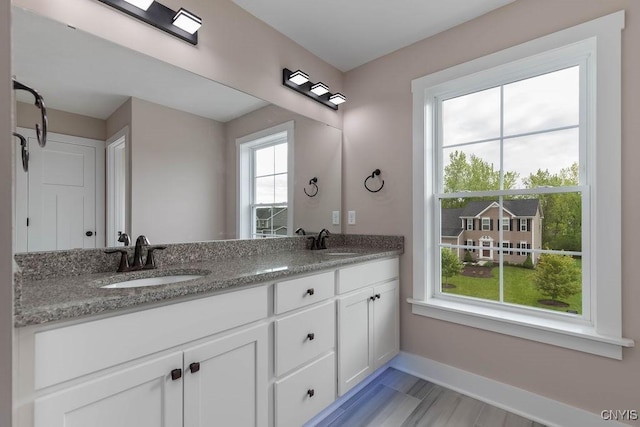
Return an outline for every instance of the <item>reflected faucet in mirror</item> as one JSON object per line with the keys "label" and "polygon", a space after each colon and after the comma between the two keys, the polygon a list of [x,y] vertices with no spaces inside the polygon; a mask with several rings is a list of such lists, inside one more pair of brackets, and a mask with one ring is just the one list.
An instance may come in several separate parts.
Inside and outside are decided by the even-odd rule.
{"label": "reflected faucet in mirror", "polygon": [[128,234],[120,231],[118,233],[118,237],[117,241],[121,243],[123,243],[124,246],[129,246],[130,244],[130,238]]}

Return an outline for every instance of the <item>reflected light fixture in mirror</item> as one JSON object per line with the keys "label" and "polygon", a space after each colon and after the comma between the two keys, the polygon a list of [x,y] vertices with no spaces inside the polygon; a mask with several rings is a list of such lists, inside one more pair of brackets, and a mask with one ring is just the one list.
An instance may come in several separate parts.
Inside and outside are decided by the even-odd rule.
{"label": "reflected light fixture in mirror", "polygon": [[329,87],[325,84],[321,82],[313,83],[309,81],[309,75],[308,75],[300,70],[293,72],[285,67],[283,70],[283,85],[320,103],[334,110],[338,110],[338,105],[346,102],[346,97],[340,93],[333,94],[329,92]]}
{"label": "reflected light fixture in mirror", "polygon": [[130,16],[140,20],[187,42],[194,45],[198,44],[197,31],[203,23],[201,19],[192,13],[182,8],[177,12],[167,7],[156,1],[142,0],[98,0]]}

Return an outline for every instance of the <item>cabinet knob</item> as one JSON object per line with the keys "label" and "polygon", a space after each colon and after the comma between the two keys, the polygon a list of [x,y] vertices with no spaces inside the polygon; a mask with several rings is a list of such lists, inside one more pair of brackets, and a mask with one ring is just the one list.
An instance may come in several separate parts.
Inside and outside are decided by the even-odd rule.
{"label": "cabinet knob", "polygon": [[314,340],[315,336],[315,334],[313,333],[308,333],[307,336],[308,340]]}
{"label": "cabinet knob", "polygon": [[372,296],[368,298],[372,301],[376,300],[375,299],[375,296]]}
{"label": "cabinet knob", "polygon": [[189,365],[190,371],[192,374],[198,372],[200,369],[200,363],[198,362],[194,362]]}
{"label": "cabinet knob", "polygon": [[309,397],[313,397],[315,393],[315,390],[313,389],[308,389],[307,394]]}
{"label": "cabinet knob", "polygon": [[179,368],[171,371],[171,379],[175,381],[176,380],[180,379],[182,376],[182,369],[180,369]]}
{"label": "cabinet knob", "polygon": [[306,291],[306,295],[307,294],[311,296],[315,294],[313,293],[315,293],[314,288],[310,288]]}
{"label": "cabinet knob", "polygon": [[375,298],[380,299],[381,297],[381,295],[379,294],[375,294]]}

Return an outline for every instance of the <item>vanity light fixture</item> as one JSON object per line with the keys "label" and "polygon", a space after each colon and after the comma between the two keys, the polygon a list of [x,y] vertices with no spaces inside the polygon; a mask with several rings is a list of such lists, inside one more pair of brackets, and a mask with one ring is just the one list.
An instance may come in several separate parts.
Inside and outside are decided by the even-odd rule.
{"label": "vanity light fixture", "polygon": [[329,92],[329,87],[325,84],[321,82],[314,83],[309,81],[309,75],[300,70],[294,72],[284,67],[282,77],[282,81],[283,85],[316,101],[334,110],[338,110],[338,105],[342,103],[346,102],[346,97],[339,93],[333,94]]}
{"label": "vanity light fixture", "polygon": [[182,8],[177,12],[153,0],[99,0],[99,1],[133,17],[194,45],[198,43],[197,32],[203,22],[198,16]]}
{"label": "vanity light fixture", "polygon": [[312,84],[311,90],[312,92],[319,96],[323,95],[329,92],[329,87],[322,83],[323,82],[319,82],[313,85]]}
{"label": "vanity light fixture", "polygon": [[329,102],[331,102],[336,105],[339,105],[345,102],[346,102],[346,97],[340,93],[338,93],[331,95],[329,98]]}
{"label": "vanity light fixture", "polygon": [[194,34],[202,25],[202,21],[199,17],[188,11],[183,8],[181,8],[177,13],[173,19],[173,24],[178,27],[182,29],[190,34]]}
{"label": "vanity light fixture", "polygon": [[148,9],[154,1],[155,0],[124,0],[128,3],[141,9],[145,11],[149,10]]}
{"label": "vanity light fixture", "polygon": [[288,80],[297,85],[301,85],[308,82],[309,80],[309,76],[305,73],[300,70],[298,70],[288,75]]}

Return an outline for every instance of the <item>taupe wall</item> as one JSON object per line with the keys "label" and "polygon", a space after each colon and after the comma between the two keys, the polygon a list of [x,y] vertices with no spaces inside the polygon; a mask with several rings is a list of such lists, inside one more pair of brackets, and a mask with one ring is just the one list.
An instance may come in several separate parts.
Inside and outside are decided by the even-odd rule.
{"label": "taupe wall", "polygon": [[[228,184],[226,202],[227,234],[228,238],[236,237],[237,202],[236,197],[237,172],[236,167],[236,139],[292,120],[294,121],[294,203],[293,207],[294,217],[294,230],[301,226],[308,231],[318,232],[325,227],[331,232],[340,232],[340,225],[332,225],[332,211],[341,209],[341,178],[342,132],[335,128],[273,105],[269,105],[225,124],[227,137],[226,158]],[[304,194],[303,189],[311,192],[312,188],[306,185],[313,176],[318,177],[318,194],[311,198]]]}
{"label": "taupe wall", "polygon": [[10,0],[0,0],[0,101],[0,146],[0,317],[0,426],[10,426],[12,417],[12,349],[13,313],[12,258],[12,169],[13,149],[15,142],[11,134],[12,129],[11,110],[12,106],[11,73]]}
{"label": "taupe wall", "polygon": [[166,0],[161,2],[174,10],[184,7],[202,18],[204,26],[198,31],[199,44],[195,47],[127,16],[97,1],[77,0],[14,0],[14,4],[133,49],[248,93],[285,108],[342,129],[342,112],[337,113],[281,85],[282,68],[307,70],[314,80],[324,82],[335,91],[343,93],[342,73],[228,0]]}
{"label": "taupe wall", "polygon": [[[51,132],[105,141],[107,136],[106,121],[90,117],[58,110],[47,108],[48,126],[48,131]],[[40,123],[41,118],[39,109],[33,105],[20,102],[16,102],[16,126],[33,129],[36,123]]]}
{"label": "taupe wall", "polygon": [[[638,279],[635,242],[640,241],[640,230],[633,224],[640,211],[640,196],[637,190],[640,174],[637,161],[640,156],[640,146],[637,141],[640,130],[640,49],[640,2],[629,0],[519,0],[514,3],[455,28],[405,48],[346,73],[345,90],[349,97],[344,114],[345,153],[344,210],[357,210],[357,226],[347,226],[348,232],[395,234],[405,235],[405,254],[401,259],[401,349],[597,413],[604,409],[640,409],[640,349],[624,349],[622,362],[414,315],[405,299],[412,296],[412,156],[412,109],[411,80],[454,65],[623,9],[627,11],[626,28],[623,33],[623,115],[622,119],[623,233],[621,237],[623,260],[623,335],[640,343],[640,289],[637,285]],[[381,169],[386,183],[383,192],[374,195],[363,190],[361,181],[375,166]]]}
{"label": "taupe wall", "polygon": [[225,222],[225,150],[224,125],[215,121],[134,98],[132,103],[131,152],[131,213],[132,217],[131,236],[145,235],[153,242],[171,243],[219,239],[224,237]]}

